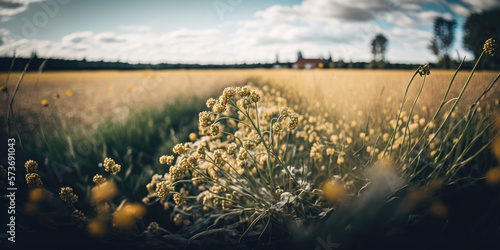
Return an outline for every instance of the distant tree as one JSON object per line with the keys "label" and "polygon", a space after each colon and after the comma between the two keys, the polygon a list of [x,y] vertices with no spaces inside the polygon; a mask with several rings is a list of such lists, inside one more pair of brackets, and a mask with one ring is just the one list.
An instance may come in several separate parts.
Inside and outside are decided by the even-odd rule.
{"label": "distant tree", "polygon": [[33,59],[38,59],[38,56],[36,51],[32,51],[31,56],[29,56]]}
{"label": "distant tree", "polygon": [[374,57],[374,61],[384,61],[385,59],[385,53],[388,41],[386,37],[385,36],[381,34],[377,34],[371,43],[372,49],[372,53]]}
{"label": "distant tree", "polygon": [[481,13],[477,13],[469,15],[466,20],[464,26],[464,31],[463,46],[474,54],[476,60],[482,52],[484,43],[487,39],[492,38],[496,39],[497,41],[500,40],[500,8],[495,10],[487,11]]}
{"label": "distant tree", "polygon": [[[432,48],[428,48],[436,55],[435,51],[438,51],[437,55],[442,53],[444,57],[448,57],[448,52],[454,40],[454,31],[456,27],[456,21],[452,19],[453,20],[447,20],[441,17],[436,17],[434,20],[434,36],[431,42]],[[435,44],[432,46],[433,40]]]}
{"label": "distant tree", "polygon": [[302,59],[303,57],[302,52],[300,51],[298,51],[298,57],[297,55],[298,59]]}

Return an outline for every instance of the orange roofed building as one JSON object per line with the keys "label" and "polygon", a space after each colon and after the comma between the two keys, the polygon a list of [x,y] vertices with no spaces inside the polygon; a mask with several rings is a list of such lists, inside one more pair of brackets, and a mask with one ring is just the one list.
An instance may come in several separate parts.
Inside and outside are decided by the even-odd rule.
{"label": "orange roofed building", "polygon": [[319,68],[323,68],[323,60],[321,59],[312,59],[298,58],[298,60],[293,64],[293,68],[298,69],[308,69]]}

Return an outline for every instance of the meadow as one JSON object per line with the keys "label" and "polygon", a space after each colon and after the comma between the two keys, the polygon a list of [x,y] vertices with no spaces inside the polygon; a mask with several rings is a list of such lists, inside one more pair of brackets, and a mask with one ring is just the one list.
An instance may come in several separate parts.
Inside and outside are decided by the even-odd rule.
{"label": "meadow", "polygon": [[[25,219],[21,222],[28,229],[23,234],[46,244],[55,237],[37,232],[46,230],[65,235],[81,234],[82,244],[101,244],[113,246],[200,248],[207,245],[245,248],[324,247],[333,244],[346,248],[356,248],[394,246],[439,247],[446,243],[459,246],[487,246],[498,219],[494,212],[498,205],[500,174],[498,167],[500,144],[498,137],[499,86],[495,84],[499,72],[434,70],[423,66],[414,71],[400,70],[317,69],[311,70],[217,70],[34,72],[26,74],[16,94],[13,108],[18,135],[11,119],[10,136],[19,136],[23,143],[23,157],[37,161],[26,163]],[[11,73],[7,94],[2,93],[1,102],[7,103],[20,73]],[[457,235],[470,234],[472,238],[454,239]],[[479,244],[473,238],[488,239]],[[423,236],[430,242],[420,242]],[[1,119],[8,119],[4,111]]]}

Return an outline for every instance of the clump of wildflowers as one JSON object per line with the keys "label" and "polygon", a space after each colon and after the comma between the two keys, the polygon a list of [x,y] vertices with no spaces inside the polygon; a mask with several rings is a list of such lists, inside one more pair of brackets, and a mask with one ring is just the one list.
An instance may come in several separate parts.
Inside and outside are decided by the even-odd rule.
{"label": "clump of wildflowers", "polygon": [[204,111],[199,113],[199,125],[203,128],[205,128],[211,125],[211,123],[210,114],[206,111]]}
{"label": "clump of wildflowers", "polygon": [[77,202],[78,200],[78,196],[73,193],[73,189],[70,187],[63,187],[60,192],[59,195],[62,200],[66,203],[69,204],[73,204]]}
{"label": "clump of wildflowers", "polygon": [[147,228],[149,232],[151,232],[153,234],[158,234],[159,232],[159,224],[156,222],[151,222],[148,226]]}
{"label": "clump of wildflowers", "polygon": [[233,155],[236,152],[237,146],[235,143],[231,143],[228,147],[227,151],[229,155]]}
{"label": "clump of wildflowers", "polygon": [[35,161],[31,160],[28,160],[25,164],[26,172],[29,173],[34,173],[38,172],[38,165]]}
{"label": "clump of wildflowers", "polygon": [[26,178],[27,183],[29,187],[29,188],[33,189],[35,188],[39,188],[43,187],[43,183],[39,174],[37,173],[28,173],[25,178]]}
{"label": "clump of wildflowers", "polygon": [[99,185],[105,182],[106,182],[106,177],[105,179],[102,175],[96,174],[93,178],[93,182],[97,185]]}
{"label": "clump of wildflowers", "polygon": [[297,127],[299,120],[298,114],[294,113],[292,113],[289,118],[289,122],[288,125],[289,129],[293,130]]}
{"label": "clump of wildflowers", "polygon": [[[118,173],[114,171],[113,170],[113,168],[116,164],[114,160],[110,158],[105,158],[104,163],[104,167],[106,172],[112,172],[114,174]],[[119,170],[118,171],[120,170],[115,167],[114,170]],[[121,169],[121,166],[120,167]]]}
{"label": "clump of wildflowers", "polygon": [[166,181],[158,183],[156,188],[157,196],[161,198],[167,198],[170,193],[170,183],[169,181]]}
{"label": "clump of wildflowers", "polygon": [[168,165],[172,165],[174,162],[174,156],[169,155],[171,156],[164,155],[163,157],[162,155],[159,159],[160,164],[165,165],[165,164]]}
{"label": "clump of wildflowers", "polygon": [[419,72],[418,72],[420,76],[429,75],[430,73],[430,66],[427,64],[423,65],[420,69]]}
{"label": "clump of wildflowers", "polygon": [[182,144],[179,144],[175,145],[173,149],[173,153],[180,155],[182,155],[186,153],[187,153],[187,146]]}
{"label": "clump of wildflowers", "polygon": [[86,223],[87,222],[87,218],[83,212],[79,210],[75,209],[73,212],[74,219],[77,223],[81,225]]}
{"label": "clump of wildflowers", "polygon": [[210,134],[213,136],[217,136],[219,133],[219,126],[216,124],[212,124],[210,127]]}
{"label": "clump of wildflowers", "polygon": [[206,104],[207,108],[212,109],[216,103],[217,101],[213,98],[209,98],[211,99],[207,100]]}
{"label": "clump of wildflowers", "polygon": [[251,98],[253,102],[258,102],[260,100],[260,96],[257,91],[253,90],[251,93]]}

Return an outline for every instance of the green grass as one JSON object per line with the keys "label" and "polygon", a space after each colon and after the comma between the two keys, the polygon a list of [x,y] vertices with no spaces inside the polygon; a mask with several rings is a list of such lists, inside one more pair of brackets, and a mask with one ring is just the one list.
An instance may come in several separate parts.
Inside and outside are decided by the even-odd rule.
{"label": "green grass", "polygon": [[146,195],[145,186],[149,181],[153,173],[163,173],[167,170],[160,166],[158,159],[160,155],[170,153],[173,146],[180,141],[187,141],[189,133],[197,131],[197,114],[203,106],[203,102],[194,98],[190,100],[176,101],[154,109],[133,109],[125,120],[117,121],[109,118],[99,123],[95,130],[80,130],[69,126],[51,127],[41,126],[38,132],[31,138],[24,139],[24,149],[26,154],[42,163],[41,171],[42,177],[47,186],[62,186],[69,185],[73,186],[78,194],[88,196],[89,187],[95,174],[103,174],[104,168],[98,167],[105,157],[113,158],[117,163],[122,165],[122,173],[116,178],[124,185],[120,186],[121,194],[130,199],[139,199]]}

